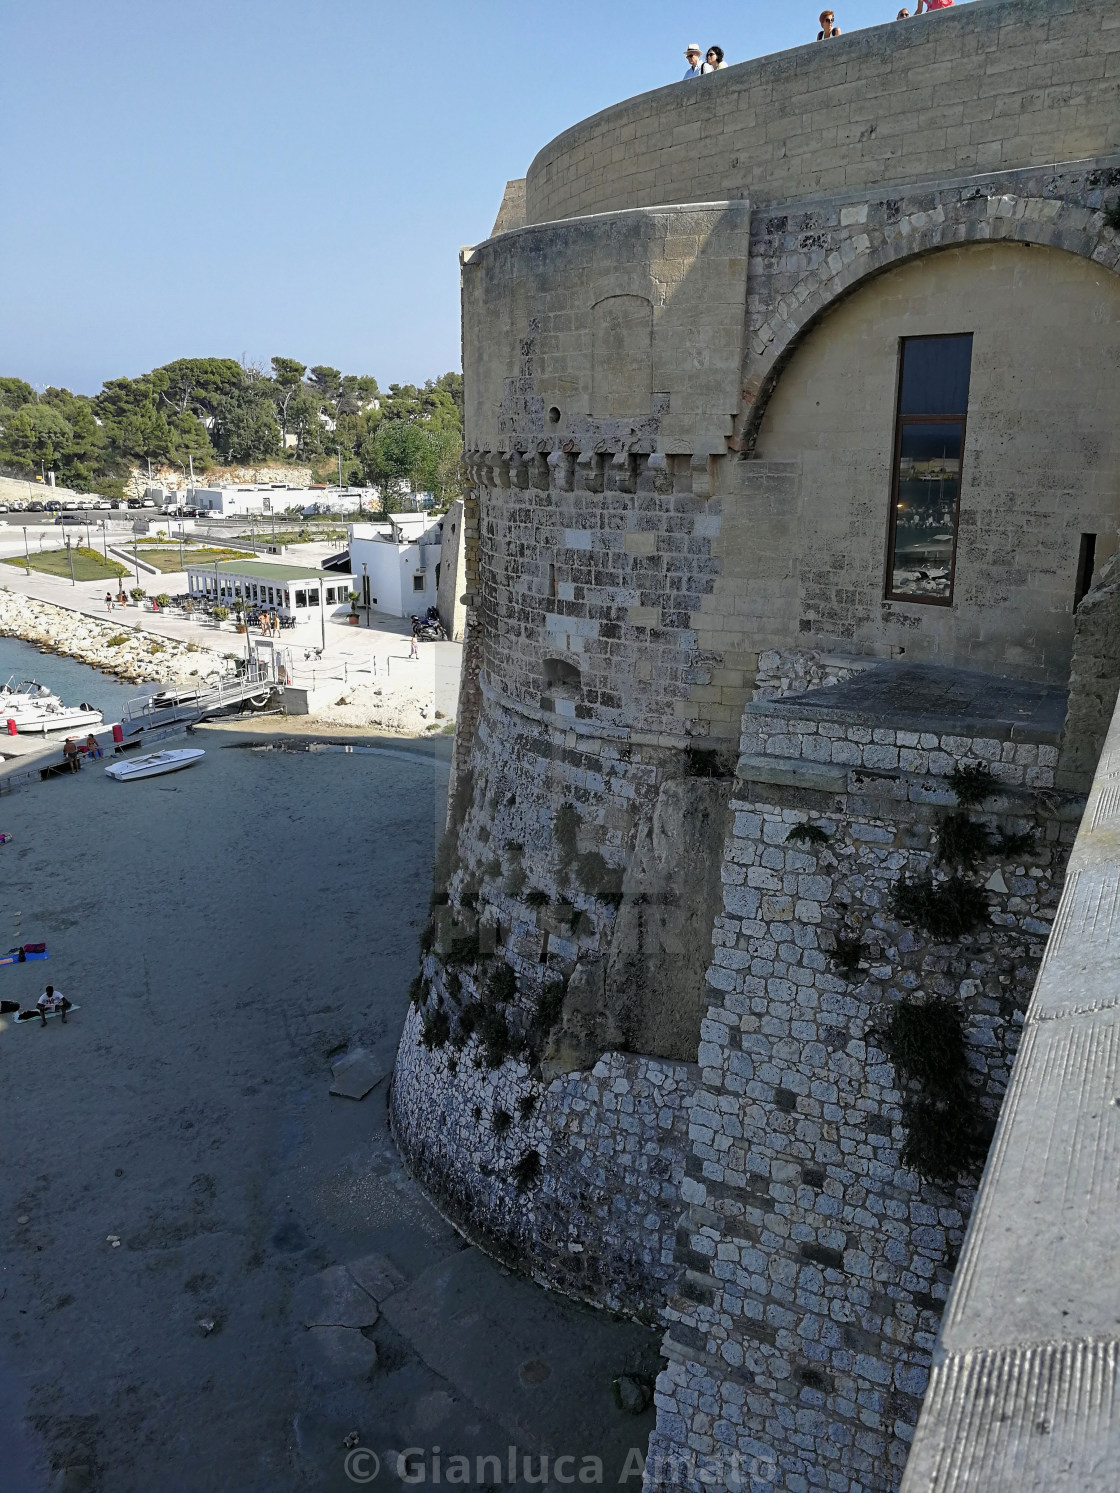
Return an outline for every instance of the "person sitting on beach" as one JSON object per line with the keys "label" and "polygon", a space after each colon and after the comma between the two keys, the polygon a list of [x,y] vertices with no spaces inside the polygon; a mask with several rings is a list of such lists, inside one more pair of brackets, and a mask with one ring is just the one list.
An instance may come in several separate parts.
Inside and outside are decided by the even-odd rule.
{"label": "person sitting on beach", "polygon": [[71,1007],[72,1003],[67,999],[51,985],[47,985],[45,989],[38,998],[37,1005],[41,1020],[41,1025],[45,1026],[47,1014],[57,1010],[61,1012],[61,1019],[64,1024],[66,1020],[66,1013]]}
{"label": "person sitting on beach", "polygon": [[95,735],[91,732],[87,738],[86,749],[87,753],[90,758],[99,758],[103,756],[103,751]]}
{"label": "person sitting on beach", "polygon": [[840,29],[835,23],[834,13],[830,10],[824,10],[819,17],[821,29],[818,33],[817,40],[829,39],[833,37],[837,37],[842,34]]}
{"label": "person sitting on beach", "polygon": [[80,749],[76,741],[71,737],[67,737],[63,748],[64,760],[70,764],[71,771],[76,773],[80,768]]}

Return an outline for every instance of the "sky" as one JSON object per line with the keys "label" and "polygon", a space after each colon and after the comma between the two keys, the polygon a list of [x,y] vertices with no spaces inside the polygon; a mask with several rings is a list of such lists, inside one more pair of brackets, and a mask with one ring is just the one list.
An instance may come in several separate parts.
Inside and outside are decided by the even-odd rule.
{"label": "sky", "polygon": [[[507,178],[523,176],[536,150],[569,125],[617,101],[680,78],[687,43],[720,44],[732,63],[815,40],[819,5],[758,0],[690,5],[577,0],[554,4],[435,0],[411,6],[364,0],[0,0],[0,203],[0,373],[93,394],[107,378],[137,374],[181,356],[222,356],[266,362],[275,353],[396,382],[419,382],[459,366],[458,248],[488,236]],[[893,19],[899,0],[836,0],[837,22],[849,31]]]}

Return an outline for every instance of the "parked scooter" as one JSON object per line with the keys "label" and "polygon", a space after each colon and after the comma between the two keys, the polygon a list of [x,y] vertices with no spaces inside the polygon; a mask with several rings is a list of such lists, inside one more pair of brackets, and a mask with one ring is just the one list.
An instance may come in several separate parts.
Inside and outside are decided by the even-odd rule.
{"label": "parked scooter", "polygon": [[434,609],[429,609],[429,614],[422,617],[414,613],[411,618],[413,636],[420,641],[440,641],[446,639],[446,634],[438,618],[438,612],[433,620],[430,614]]}

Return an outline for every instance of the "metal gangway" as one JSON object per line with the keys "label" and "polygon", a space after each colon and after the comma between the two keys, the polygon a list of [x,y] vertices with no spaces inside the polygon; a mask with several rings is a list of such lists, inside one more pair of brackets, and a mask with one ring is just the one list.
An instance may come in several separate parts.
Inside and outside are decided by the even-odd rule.
{"label": "metal gangway", "polygon": [[265,664],[252,663],[241,672],[227,675],[214,682],[187,688],[170,686],[150,696],[139,697],[127,702],[120,723],[126,740],[165,727],[178,724],[192,725],[237,710],[261,710],[282,700],[284,686]]}

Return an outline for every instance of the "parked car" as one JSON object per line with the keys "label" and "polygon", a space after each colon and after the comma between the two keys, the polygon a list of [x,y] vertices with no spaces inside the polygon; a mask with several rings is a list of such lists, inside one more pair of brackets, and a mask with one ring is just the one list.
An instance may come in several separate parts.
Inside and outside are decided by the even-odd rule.
{"label": "parked car", "polygon": [[34,512],[44,512],[44,505],[41,501],[33,500],[27,504],[27,511]]}
{"label": "parked car", "polygon": [[127,505],[128,509],[133,510],[140,509],[142,506],[141,500],[137,498],[129,498],[127,501]]}
{"label": "parked car", "polygon": [[54,512],[61,511],[63,504],[58,500],[49,500],[44,504],[45,511]]}

